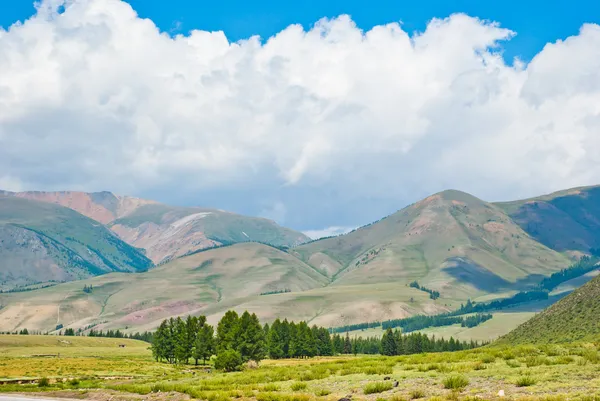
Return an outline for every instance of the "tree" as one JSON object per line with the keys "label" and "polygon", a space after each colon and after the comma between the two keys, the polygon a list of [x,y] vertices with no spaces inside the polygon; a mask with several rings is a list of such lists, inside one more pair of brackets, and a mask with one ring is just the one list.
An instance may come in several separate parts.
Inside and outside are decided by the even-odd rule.
{"label": "tree", "polygon": [[242,364],[242,358],[241,354],[237,351],[232,349],[225,349],[217,354],[215,361],[215,368],[221,370],[228,372],[236,371],[241,370]]}
{"label": "tree", "polygon": [[286,357],[284,350],[285,343],[284,342],[284,335],[283,330],[284,330],[282,322],[277,318],[273,323],[269,331],[267,341],[268,355],[273,359],[278,359]]}
{"label": "tree", "polygon": [[174,334],[175,342],[174,346],[175,352],[175,358],[178,363],[182,363],[186,364],[191,356],[192,350],[188,345],[188,337],[187,328],[185,323],[179,316],[175,321]]}
{"label": "tree", "polygon": [[258,362],[265,358],[265,336],[264,331],[255,313],[251,315],[246,311],[242,315],[239,321],[239,341],[237,349],[240,353],[244,362],[251,360]]}
{"label": "tree", "polygon": [[29,333],[27,329],[26,328],[22,329],[19,333],[21,335],[28,335]]}
{"label": "tree", "polygon": [[197,365],[199,359],[203,359],[204,364],[206,364],[206,360],[210,358],[213,354],[215,350],[214,330],[213,327],[205,323],[200,327],[200,328],[196,337],[194,348],[193,356]]}
{"label": "tree", "polygon": [[350,339],[349,334],[347,331],[346,336],[344,342],[343,354],[351,354],[352,350],[351,342]]}
{"label": "tree", "polygon": [[227,311],[223,317],[219,322],[217,328],[217,353],[220,353],[225,350],[235,350],[238,348],[239,338],[239,330],[240,320],[238,314],[234,311]]}
{"label": "tree", "polygon": [[75,336],[75,333],[73,328],[67,328],[64,333],[65,336]]}
{"label": "tree", "polygon": [[[160,361],[164,359],[168,360],[166,352],[167,346],[167,342],[171,340],[168,337],[168,324],[167,320],[163,320],[154,335],[153,341],[151,346],[152,354],[156,361]],[[92,332],[89,333],[92,334]]]}
{"label": "tree", "polygon": [[381,342],[381,349],[383,355],[392,356],[397,354],[397,346],[394,333],[391,328],[388,328],[382,337]]}

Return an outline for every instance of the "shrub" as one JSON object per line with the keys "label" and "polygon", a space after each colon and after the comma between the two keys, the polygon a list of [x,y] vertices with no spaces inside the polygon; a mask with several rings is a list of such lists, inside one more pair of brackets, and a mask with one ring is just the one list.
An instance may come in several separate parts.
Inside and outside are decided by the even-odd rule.
{"label": "shrub", "polygon": [[332,393],[331,392],[331,391],[327,389],[319,389],[315,391],[315,395],[320,396],[326,396]]}
{"label": "shrub", "polygon": [[481,362],[486,363],[491,363],[495,362],[496,358],[492,355],[486,354],[481,358]]}
{"label": "shrub", "polygon": [[218,354],[215,360],[215,368],[221,370],[228,372],[236,371],[241,370],[242,364],[242,358],[240,353],[234,350],[226,350],[219,354]]}
{"label": "shrub", "polygon": [[49,379],[45,377],[43,377],[39,379],[38,383],[38,387],[48,387],[50,384]]}
{"label": "shrub", "polygon": [[420,389],[413,389],[409,394],[411,400],[423,398],[425,397],[425,392]]}
{"label": "shrub", "polygon": [[263,385],[261,389],[261,391],[275,392],[280,390],[280,388],[277,384],[273,383],[268,383],[264,385]]}
{"label": "shrub", "polygon": [[393,388],[393,383],[390,381],[386,381],[384,382],[376,382],[367,384],[364,389],[364,394],[372,394],[379,393],[390,390]]}
{"label": "shrub", "polygon": [[517,387],[527,387],[535,384],[536,383],[535,379],[528,375],[524,376],[523,376],[517,379],[516,383],[515,383]]}
{"label": "shrub", "polygon": [[71,379],[68,383],[71,386],[75,387],[79,385],[80,383],[80,381],[76,378]]}
{"label": "shrub", "polygon": [[507,360],[506,363],[509,367],[513,368],[517,368],[521,366],[519,362],[515,360]]}
{"label": "shrub", "polygon": [[583,355],[582,355],[584,359],[591,363],[595,364],[599,362],[600,358],[597,351],[592,349],[588,349],[584,351]]}
{"label": "shrub", "polygon": [[459,375],[452,375],[454,376],[449,376],[445,378],[443,382],[444,388],[449,389],[461,389],[467,386],[469,383],[468,379],[463,376]]}
{"label": "shrub", "polygon": [[296,382],[291,385],[291,390],[294,391],[299,391],[304,390],[307,388],[307,384],[303,382]]}

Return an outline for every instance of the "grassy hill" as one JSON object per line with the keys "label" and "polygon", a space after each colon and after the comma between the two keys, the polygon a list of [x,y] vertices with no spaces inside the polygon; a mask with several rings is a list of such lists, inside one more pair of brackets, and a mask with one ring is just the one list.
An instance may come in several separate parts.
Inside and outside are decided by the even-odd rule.
{"label": "grassy hill", "polygon": [[50,192],[30,191],[32,192],[4,193],[12,196],[65,206],[108,226],[126,242],[135,247],[145,249],[147,256],[155,263],[162,263],[195,251],[222,245],[251,241],[260,242],[282,247],[287,247],[299,244],[310,240],[304,234],[278,225],[273,221],[262,218],[250,217],[215,209],[192,207],[175,207],[148,200],[124,196],[117,196],[109,192],[88,193],[71,191],[57,192]]}
{"label": "grassy hill", "polygon": [[511,344],[524,343],[555,343],[570,342],[580,340],[598,340],[600,336],[600,290],[600,277],[595,277],[589,282],[523,324],[500,340]]}
{"label": "grassy hill", "polygon": [[111,272],[132,272],[145,270],[152,265],[151,261],[139,250],[122,241],[103,225],[70,209],[56,205],[13,197],[0,196],[0,288],[8,289],[18,285],[25,285],[53,280],[58,281],[78,279]]}
{"label": "grassy hill", "polygon": [[589,253],[592,248],[600,248],[600,186],[576,188],[558,192],[534,198],[511,202],[497,203],[497,205],[509,214],[513,220],[538,241],[553,249],[560,251],[578,251]]}
{"label": "grassy hill", "polygon": [[501,209],[465,193],[457,191],[446,191],[431,196],[377,222],[344,235],[302,245],[293,249],[292,253],[328,276],[338,285],[394,282],[400,284],[407,284],[415,280],[429,288],[440,291],[441,297],[464,299],[507,289],[517,289],[530,284],[541,277],[566,266],[570,263],[567,257],[535,241],[506,215]]}
{"label": "grassy hill", "polygon": [[[269,246],[253,243],[246,243],[203,252],[175,260],[167,264],[139,274],[110,274],[82,281],[66,283],[43,289],[23,293],[0,294],[0,330],[13,330],[17,328],[52,330],[58,323],[77,328],[96,324],[122,328],[154,328],[163,319],[174,315],[200,312],[211,305],[237,305],[250,298],[269,298],[277,295],[259,295],[263,293],[287,290],[294,292],[323,287],[329,280],[309,266],[287,254]],[[94,287],[90,294],[83,291],[85,285]]]}

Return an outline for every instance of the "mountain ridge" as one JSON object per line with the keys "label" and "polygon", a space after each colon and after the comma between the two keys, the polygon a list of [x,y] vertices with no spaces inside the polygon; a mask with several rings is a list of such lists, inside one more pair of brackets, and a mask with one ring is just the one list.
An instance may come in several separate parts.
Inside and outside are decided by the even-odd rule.
{"label": "mountain ridge", "polygon": [[62,191],[54,192],[39,191],[13,192],[3,191],[10,196],[60,205],[69,208],[106,225],[123,240],[134,247],[144,249],[148,257],[156,264],[163,263],[167,261],[196,251],[230,243],[253,241],[272,244],[276,246],[291,246],[310,240],[305,235],[285,227],[280,226],[274,221],[262,218],[245,216],[217,209],[198,207],[175,207],[151,200],[117,195],[107,191],[99,192]]}

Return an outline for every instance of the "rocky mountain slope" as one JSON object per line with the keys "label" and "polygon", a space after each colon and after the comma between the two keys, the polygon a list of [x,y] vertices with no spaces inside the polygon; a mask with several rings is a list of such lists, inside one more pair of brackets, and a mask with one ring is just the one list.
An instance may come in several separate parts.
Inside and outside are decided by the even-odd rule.
{"label": "rocky mountain slope", "polygon": [[144,249],[148,257],[157,264],[200,250],[226,244],[251,241],[261,242],[283,247],[293,246],[309,240],[304,234],[279,226],[273,221],[261,218],[249,217],[214,209],[191,207],[174,207],[147,200],[124,196],[117,196],[109,192],[88,193],[71,191],[63,192],[35,192],[6,193],[16,197],[56,204],[70,208],[111,228],[123,240],[133,246]]}
{"label": "rocky mountain slope", "polygon": [[536,240],[553,249],[560,251],[576,251],[588,253],[592,250],[600,250],[600,186],[591,186],[566,190],[534,198],[511,202],[497,203],[497,206],[504,210],[511,218]]}
{"label": "rocky mountain slope", "polygon": [[5,289],[50,281],[62,281],[85,278],[95,275],[118,271],[123,272],[145,271],[153,264],[141,251],[120,240],[117,236],[101,224],[70,209],[56,205],[25,199],[0,195],[0,288]]}

